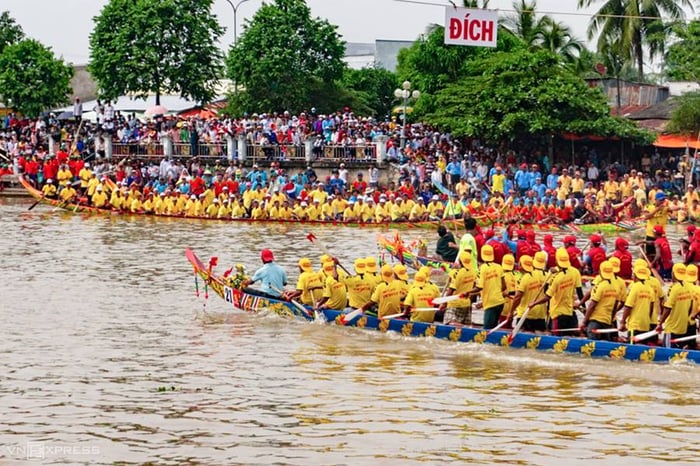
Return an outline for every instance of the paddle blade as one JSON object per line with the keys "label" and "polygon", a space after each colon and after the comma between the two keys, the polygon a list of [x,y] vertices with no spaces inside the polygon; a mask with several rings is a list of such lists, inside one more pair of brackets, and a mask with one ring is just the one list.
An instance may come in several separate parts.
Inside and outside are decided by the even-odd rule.
{"label": "paddle blade", "polygon": [[449,295],[451,296],[437,297],[432,300],[432,304],[438,305],[455,301],[461,298],[461,296],[459,295]]}
{"label": "paddle blade", "polygon": [[363,313],[361,309],[357,309],[347,314],[346,315],[345,313],[341,319],[341,324],[346,325],[350,322],[355,318],[359,316]]}
{"label": "paddle blade", "polygon": [[316,239],[317,239],[313,233],[308,233],[306,237],[309,241],[313,243]]}
{"label": "paddle blade", "polygon": [[657,334],[658,334],[657,330],[652,330],[647,332],[636,335],[633,339],[635,343],[644,340]]}
{"label": "paddle blade", "polygon": [[593,330],[593,333],[600,334],[614,333],[618,333],[618,329],[613,328],[609,328],[607,329],[597,329]]}

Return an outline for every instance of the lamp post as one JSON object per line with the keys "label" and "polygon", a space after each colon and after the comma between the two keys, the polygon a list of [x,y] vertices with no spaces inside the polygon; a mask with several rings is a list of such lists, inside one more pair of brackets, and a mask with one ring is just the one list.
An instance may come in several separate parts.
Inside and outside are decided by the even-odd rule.
{"label": "lamp post", "polygon": [[251,0],[240,0],[236,3],[235,3],[231,0],[226,0],[229,4],[231,7],[233,11],[233,20],[234,42],[234,47],[237,43],[237,12],[239,7],[244,3]]}
{"label": "lamp post", "polygon": [[420,92],[416,90],[411,91],[411,83],[408,81],[404,81],[402,84],[402,88],[397,88],[394,92],[394,96],[399,99],[403,99],[402,114],[402,123],[400,147],[402,150],[405,146],[406,138],[406,116],[407,106],[409,98],[416,100],[420,97]]}

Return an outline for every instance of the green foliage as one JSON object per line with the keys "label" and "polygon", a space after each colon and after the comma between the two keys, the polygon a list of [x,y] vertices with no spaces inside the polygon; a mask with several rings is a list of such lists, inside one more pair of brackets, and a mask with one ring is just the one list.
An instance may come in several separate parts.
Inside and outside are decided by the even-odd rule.
{"label": "green foliage", "polygon": [[348,69],[345,70],[341,83],[342,88],[347,89],[351,95],[352,101],[347,104],[356,114],[382,116],[390,114],[394,98],[393,93],[398,83],[397,77],[393,72],[380,68],[371,67],[358,70]]}
{"label": "green foliage", "polygon": [[436,110],[425,117],[429,122],[451,131],[455,136],[468,136],[483,137],[493,142],[564,132],[587,133],[606,136],[613,135],[645,139],[649,136],[629,122],[612,118],[605,97],[599,89],[589,87],[583,80],[561,66],[559,57],[550,52],[521,50],[512,52],[499,52],[479,62],[472,61],[468,76],[438,92],[436,96]]}
{"label": "green foliage", "polygon": [[111,100],[128,93],[143,97],[155,92],[157,104],[162,93],[177,93],[184,98],[189,98],[204,103],[211,101],[215,94],[215,84],[223,75],[223,55],[215,44],[224,32],[211,12],[212,0],[111,0],[94,19],[95,27],[90,36],[90,58],[89,69],[92,77],[98,82],[100,95]]}
{"label": "green foliage", "polygon": [[328,21],[311,17],[310,9],[303,0],[275,0],[270,4],[264,3],[251,20],[247,22],[236,46],[231,48],[226,63],[229,77],[244,88],[249,102],[255,104],[255,108],[245,108],[250,111],[258,109],[299,111],[311,105],[317,106],[313,89],[318,89],[320,83],[332,83],[341,78],[345,66],[342,60],[345,50],[345,46],[336,30]]}
{"label": "green foliage", "polygon": [[680,23],[674,28],[674,32],[679,40],[668,48],[665,62],[667,67],[666,72],[670,79],[700,82],[700,20],[693,20],[687,25]]}
{"label": "green foliage", "polygon": [[6,46],[17,43],[25,37],[24,33],[21,27],[16,23],[15,19],[10,16],[8,11],[4,11],[0,16],[0,54]]}
{"label": "green foliage", "polygon": [[24,39],[11,45],[6,46],[0,56],[0,99],[8,106],[29,117],[36,117],[43,111],[67,103],[69,94],[71,93],[70,80],[73,74],[73,69],[61,60],[56,59],[51,49],[32,39]]}
{"label": "green foliage", "polygon": [[700,130],[700,92],[691,92],[675,98],[678,100],[678,106],[671,112],[671,119],[667,126],[667,130],[674,133],[691,134],[697,134]]}
{"label": "green foliage", "polygon": [[[670,28],[661,18],[667,18],[671,21],[676,21],[685,18],[684,8],[692,9],[692,2],[688,0],[603,0],[603,4],[591,20],[588,29],[589,40],[598,35],[598,50],[603,51],[611,44],[618,43],[617,50],[623,61],[635,61],[637,68],[637,79],[644,80],[644,55],[646,50],[651,61],[656,57],[664,54],[666,42],[670,33]],[[587,7],[602,0],[577,0],[579,7]]]}

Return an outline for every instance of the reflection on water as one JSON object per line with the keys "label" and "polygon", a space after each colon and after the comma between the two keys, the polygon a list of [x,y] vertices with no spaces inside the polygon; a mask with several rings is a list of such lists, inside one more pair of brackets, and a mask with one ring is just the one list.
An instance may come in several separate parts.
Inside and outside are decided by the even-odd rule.
{"label": "reflection on water", "polygon": [[[696,400],[700,374],[695,366],[655,366],[421,339],[336,327],[283,321],[275,316],[232,313],[213,295],[205,304],[195,298],[193,274],[182,253],[190,245],[205,258],[217,254],[222,269],[238,261],[256,268],[260,248],[271,246],[292,277],[301,254],[317,259],[319,251],[304,238],[308,229],[121,217],[93,218],[51,211],[42,207],[26,213],[27,201],[0,201],[3,252],[0,309],[4,332],[0,345],[0,463],[40,459],[49,464],[99,464],[156,462],[160,464],[345,464],[349,465],[438,464],[650,464],[673,461],[677,464],[695,464],[700,453],[695,432],[700,409]],[[347,264],[360,255],[375,253],[375,229],[314,228],[314,232]],[[424,232],[406,232],[409,241]]]}

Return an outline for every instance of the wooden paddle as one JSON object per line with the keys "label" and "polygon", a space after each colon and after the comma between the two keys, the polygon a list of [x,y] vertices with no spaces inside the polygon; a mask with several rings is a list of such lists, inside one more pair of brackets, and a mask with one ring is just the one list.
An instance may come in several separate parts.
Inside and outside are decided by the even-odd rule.
{"label": "wooden paddle", "polygon": [[46,196],[42,194],[42,196],[33,203],[27,210],[30,211],[34,209],[45,197]]}
{"label": "wooden paddle", "polygon": [[489,335],[499,330],[505,326],[508,322],[508,319],[504,320],[495,327],[487,332],[487,335]]}
{"label": "wooden paddle", "polygon": [[678,343],[688,341],[696,340],[700,341],[700,335],[690,335],[692,336],[688,336],[672,339],[669,341],[672,343]]}
{"label": "wooden paddle", "polygon": [[[520,331],[531,309],[532,308],[528,305],[511,333],[508,338],[511,343],[515,337]],[[531,301],[536,301],[544,290],[553,274],[551,270],[546,277],[545,280],[537,293]]]}
{"label": "wooden paddle", "polygon": [[639,334],[635,336],[634,335],[633,342],[636,343],[646,339],[658,334],[659,332],[655,329],[650,331]]}
{"label": "wooden paddle", "polygon": [[665,282],[658,272],[655,267],[653,267],[650,261],[647,256],[643,246],[640,245],[639,247],[641,255],[646,262],[655,278],[662,284]]}
{"label": "wooden paddle", "polygon": [[[307,308],[297,301],[293,299],[290,299],[289,302],[290,302],[299,310],[305,315],[309,317],[314,317],[314,315]],[[284,291],[277,288],[277,287],[270,285],[270,288],[280,294],[280,298],[283,299]]]}
{"label": "wooden paddle", "polygon": [[314,234],[310,232],[305,236],[310,242],[318,247],[325,254],[329,256],[334,258],[337,264],[348,276],[352,275],[331,253],[325,248]]}

